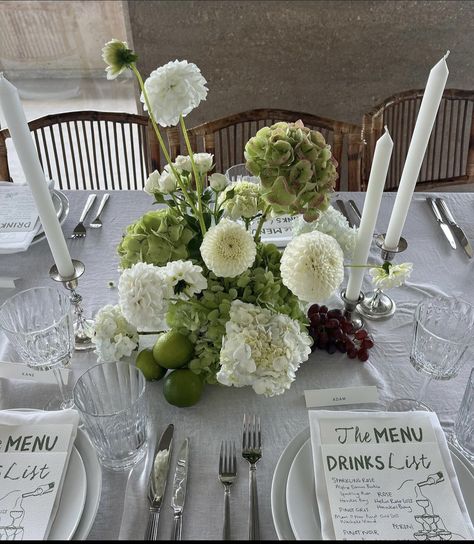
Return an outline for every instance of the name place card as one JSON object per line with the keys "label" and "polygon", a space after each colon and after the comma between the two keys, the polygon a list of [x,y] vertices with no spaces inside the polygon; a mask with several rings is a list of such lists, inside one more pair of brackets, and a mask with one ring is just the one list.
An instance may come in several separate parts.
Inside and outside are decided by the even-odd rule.
{"label": "name place card", "polygon": [[379,401],[377,387],[375,386],[356,386],[358,387],[334,388],[315,390],[305,390],[304,393],[307,408],[311,408],[331,406],[355,404],[377,403]]}
{"label": "name place card", "polygon": [[[22,363],[6,362],[0,362],[0,378],[24,380],[34,381],[38,383],[49,384],[53,384],[57,383],[54,375],[52,371],[44,371],[33,369]],[[65,383],[67,383],[71,371],[69,369],[61,368],[60,372]]]}

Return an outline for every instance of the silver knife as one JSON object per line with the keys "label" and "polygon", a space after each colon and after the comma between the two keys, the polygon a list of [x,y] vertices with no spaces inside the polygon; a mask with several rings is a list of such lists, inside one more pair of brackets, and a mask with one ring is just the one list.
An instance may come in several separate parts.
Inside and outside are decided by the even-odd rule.
{"label": "silver knife", "polygon": [[174,424],[169,424],[157,443],[154,454],[153,464],[149,478],[148,488],[149,512],[149,517],[144,540],[157,540],[159,517],[165,491],[169,469],[173,439],[174,428]]}
{"label": "silver knife", "polygon": [[456,222],[453,216],[447,206],[446,202],[441,198],[436,198],[436,203],[438,204],[447,220],[449,225],[458,239],[465,252],[470,259],[473,255],[473,249],[463,230]]}
{"label": "silver knife", "polygon": [[335,201],[340,211],[344,216],[348,222],[350,227],[352,228],[354,225],[352,221],[349,216],[349,215],[345,206],[345,203],[341,200],[339,199]]}
{"label": "silver knife", "polygon": [[453,249],[456,249],[456,243],[454,239],[453,235],[447,224],[445,223],[436,203],[433,198],[427,196],[426,201],[429,203],[437,221],[443,232],[448,241]]}
{"label": "silver knife", "polygon": [[361,216],[361,212],[359,210],[357,205],[354,200],[350,199],[348,202],[358,219],[360,225]]}
{"label": "silver knife", "polygon": [[189,460],[189,439],[186,438],[183,443],[179,451],[175,471],[173,487],[173,493],[171,502],[171,506],[174,512],[174,525],[171,540],[181,540],[182,532],[182,518],[186,492],[187,476]]}

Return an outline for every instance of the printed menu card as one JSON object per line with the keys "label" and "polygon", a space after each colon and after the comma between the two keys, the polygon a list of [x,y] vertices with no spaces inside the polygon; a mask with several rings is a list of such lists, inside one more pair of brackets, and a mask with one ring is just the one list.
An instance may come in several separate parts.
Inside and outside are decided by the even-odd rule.
{"label": "printed menu card", "polygon": [[0,540],[40,540],[47,539],[60,500],[62,486],[70,455],[76,435],[79,416],[76,410],[66,410],[59,412],[32,412],[0,411]]}
{"label": "printed menu card", "polygon": [[423,412],[384,412],[310,411],[309,415],[315,477],[316,498],[320,514],[323,539],[352,540],[457,540],[474,538],[474,531],[461,493],[444,434],[435,413]]}

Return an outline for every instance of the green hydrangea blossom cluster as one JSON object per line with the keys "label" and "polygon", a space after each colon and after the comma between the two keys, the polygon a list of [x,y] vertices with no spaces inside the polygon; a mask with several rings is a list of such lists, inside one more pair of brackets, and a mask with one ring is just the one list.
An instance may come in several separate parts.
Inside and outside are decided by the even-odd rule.
{"label": "green hydrangea blossom cluster", "polygon": [[179,301],[170,307],[167,316],[168,326],[188,336],[195,346],[195,357],[188,365],[195,373],[202,374],[207,383],[217,383],[216,375],[219,370],[220,351],[232,301],[238,299],[244,302],[256,304],[274,311],[285,314],[298,321],[305,327],[308,322],[298,300],[282,283],[280,273],[280,261],[281,255],[277,247],[272,244],[259,244],[257,248],[257,256],[253,267],[236,278],[218,278],[212,273],[207,274],[208,288],[197,298],[186,301]]}
{"label": "green hydrangea blossom cluster", "polygon": [[190,256],[188,245],[195,234],[188,226],[184,219],[171,208],[166,208],[147,212],[140,219],[128,226],[124,235],[117,249],[120,259],[120,264],[123,269],[128,268],[139,261],[162,267],[172,260],[186,260]]}
{"label": "green hydrangea blossom cluster", "polygon": [[304,126],[302,122],[293,123],[279,122],[269,127],[263,127],[247,142],[245,149],[246,167],[255,176],[259,176],[264,189],[263,196],[272,207],[273,213],[303,214],[306,221],[314,221],[318,216],[319,210],[325,210],[329,204],[329,194],[332,190],[337,179],[336,162],[332,156],[330,148],[321,133]]}

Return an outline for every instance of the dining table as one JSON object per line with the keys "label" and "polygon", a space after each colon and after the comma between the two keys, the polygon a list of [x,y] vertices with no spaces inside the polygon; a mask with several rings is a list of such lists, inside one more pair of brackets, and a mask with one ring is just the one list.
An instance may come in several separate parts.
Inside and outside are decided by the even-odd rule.
{"label": "dining table", "polygon": [[[233,540],[248,539],[248,463],[241,456],[243,414],[257,414],[261,420],[263,450],[257,473],[261,540],[274,540],[278,538],[273,518],[271,497],[273,476],[280,456],[292,439],[310,425],[304,391],[376,385],[379,405],[383,408],[391,399],[416,396],[425,378],[410,363],[411,338],[415,308],[423,298],[441,294],[460,297],[474,305],[474,259],[470,259],[459,246],[453,251],[440,229],[426,200],[426,196],[443,197],[469,240],[474,240],[474,193],[415,192],[402,234],[408,243],[407,250],[395,256],[393,263],[411,262],[414,268],[405,284],[387,292],[397,304],[394,315],[384,320],[365,320],[365,326],[374,342],[367,361],[362,362],[339,352],[331,354],[317,348],[300,367],[290,388],[282,394],[268,398],[255,393],[251,387],[236,388],[219,385],[206,385],[201,398],[194,406],[182,408],[168,404],[162,393],[163,381],[147,382],[147,392],[149,405],[150,451],[154,450],[156,439],[170,423],[174,424],[176,448],[172,459],[174,464],[179,445],[188,437],[190,451],[189,474],[183,520],[183,540],[216,540],[222,537],[223,509],[223,487],[218,478],[219,451],[222,440],[234,440],[238,449],[237,476],[231,491],[231,524]],[[126,227],[156,205],[145,191],[113,191],[102,215],[103,227],[88,230],[85,238],[70,238],[90,191],[63,191],[69,201],[69,213],[62,226],[71,257],[84,262],[85,272],[79,279],[77,291],[82,295],[85,314],[92,317],[104,304],[118,304],[119,259],[117,248]],[[135,516],[136,505],[126,483],[142,467],[138,465],[130,471],[118,472],[102,468],[102,491],[96,518],[87,538],[91,540],[142,539],[144,534],[143,516]],[[23,252],[0,255],[0,276],[15,278],[15,287],[0,289],[0,304],[18,291],[37,286],[52,286],[49,271],[54,262],[47,241],[43,239]],[[451,433],[474,358],[474,353],[456,376],[449,380],[433,380],[424,399],[435,411],[445,432]],[[0,378],[0,409],[44,407],[55,385]],[[87,369],[98,362],[93,350],[75,352],[72,359],[70,385]],[[160,517],[159,539],[169,539],[172,533],[171,485],[169,480]],[[376,226],[376,233],[385,233],[396,193],[386,192],[383,196]],[[365,192],[342,192],[333,193],[333,201],[353,199],[362,211]],[[0,336],[0,361],[19,361],[4,336]],[[369,263],[382,264],[380,249],[373,242],[369,257]],[[329,308],[343,307],[339,292],[326,302]],[[374,290],[367,272],[362,289],[364,293]],[[346,285],[349,272],[347,267],[342,287]],[[98,202],[105,191],[96,191]]]}

